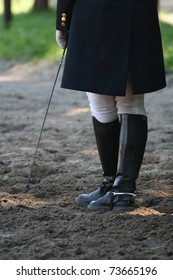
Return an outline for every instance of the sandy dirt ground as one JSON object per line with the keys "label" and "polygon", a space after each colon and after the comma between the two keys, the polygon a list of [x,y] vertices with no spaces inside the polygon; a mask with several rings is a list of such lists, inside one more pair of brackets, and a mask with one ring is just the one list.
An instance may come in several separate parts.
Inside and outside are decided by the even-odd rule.
{"label": "sandy dirt ground", "polygon": [[102,171],[100,165],[95,143],[88,103],[85,93],[64,90],[59,87],[62,71],[57,84],[50,108],[33,172],[31,189],[26,192],[26,185],[28,174],[37,143],[39,134],[58,64],[45,62],[36,65],[28,64],[18,64],[1,61],[0,66],[0,219],[0,259],[79,259],[147,259],[173,259],[173,125],[173,74],[167,75],[167,88],[159,92],[146,95],[146,107],[149,119],[149,135],[145,155],[138,182],[136,204],[138,208],[128,213],[102,212],[95,212],[81,208],[75,204],[75,197],[82,192],[89,192],[98,187],[102,179]]}

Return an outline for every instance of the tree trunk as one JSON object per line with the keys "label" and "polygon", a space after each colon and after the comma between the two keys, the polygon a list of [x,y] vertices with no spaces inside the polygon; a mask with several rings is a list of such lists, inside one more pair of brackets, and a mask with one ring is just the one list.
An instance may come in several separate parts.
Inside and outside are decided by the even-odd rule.
{"label": "tree trunk", "polygon": [[11,22],[12,18],[11,7],[11,0],[4,0],[4,22],[6,27],[8,27],[10,22]]}
{"label": "tree trunk", "polygon": [[48,10],[48,0],[35,0],[34,5],[34,9],[37,10]]}

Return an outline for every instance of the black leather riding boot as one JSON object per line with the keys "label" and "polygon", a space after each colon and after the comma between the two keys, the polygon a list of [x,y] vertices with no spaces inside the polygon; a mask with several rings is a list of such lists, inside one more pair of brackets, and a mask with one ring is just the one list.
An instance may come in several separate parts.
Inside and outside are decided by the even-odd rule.
{"label": "black leather riding boot", "polygon": [[107,123],[102,123],[98,121],[95,117],[92,118],[93,122],[93,125],[98,152],[100,159],[102,167],[104,177],[114,176],[115,177],[117,170],[118,154],[119,148],[119,144],[120,126],[119,119],[116,119],[115,121]]}
{"label": "black leather riding boot", "polygon": [[121,124],[120,141],[119,154],[117,174],[114,184],[115,189],[122,192],[130,192],[134,193],[136,189],[136,180],[138,177],[144,154],[147,140],[148,128],[147,121],[147,117],[142,115],[136,115],[125,114],[121,115],[120,114]]}
{"label": "black leather riding boot", "polygon": [[103,176],[104,178],[100,188],[93,192],[88,194],[81,194],[77,197],[76,201],[79,205],[83,206],[87,206],[91,201],[96,200],[101,197],[105,195],[105,193],[111,190],[114,182],[115,177],[117,170],[118,154],[119,144],[119,140],[120,124],[118,119],[112,122],[108,123],[102,123],[98,121],[95,117],[92,118],[93,122],[93,125],[97,147],[102,167],[103,171]]}
{"label": "black leather riding boot", "polygon": [[146,144],[148,131],[147,124],[147,117],[142,115],[137,115],[124,114],[120,115],[121,127],[120,134],[119,149],[118,164],[117,173],[112,190],[96,201],[91,202],[88,208],[96,210],[99,209],[107,209],[122,210],[126,210],[134,204],[134,193],[136,189],[136,182],[142,162]]}

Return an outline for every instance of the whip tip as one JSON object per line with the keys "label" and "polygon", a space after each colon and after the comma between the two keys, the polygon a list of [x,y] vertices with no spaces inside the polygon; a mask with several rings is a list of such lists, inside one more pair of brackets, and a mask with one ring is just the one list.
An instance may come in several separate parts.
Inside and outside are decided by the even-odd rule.
{"label": "whip tip", "polygon": [[30,190],[31,189],[30,184],[30,183],[29,181],[26,185],[26,190]]}

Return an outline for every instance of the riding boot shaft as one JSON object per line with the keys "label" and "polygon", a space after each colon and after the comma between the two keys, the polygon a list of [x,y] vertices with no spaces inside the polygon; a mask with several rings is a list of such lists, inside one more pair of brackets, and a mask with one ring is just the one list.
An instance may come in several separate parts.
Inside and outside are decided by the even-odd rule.
{"label": "riding boot shaft", "polygon": [[138,177],[144,154],[147,138],[148,130],[147,121],[147,117],[142,115],[122,114],[120,117],[121,126],[120,135],[119,148],[118,163],[116,181],[115,179],[114,185],[118,191],[130,192],[134,192],[136,189],[136,180]]}
{"label": "riding boot shaft", "polygon": [[92,118],[94,131],[95,132],[95,136],[98,152],[100,159],[103,171],[103,175],[104,177],[115,176],[117,171],[118,154],[119,146],[119,139],[120,127],[119,118],[114,121],[107,123],[102,123],[98,121],[95,117]]}

